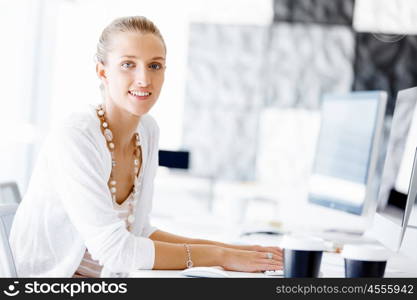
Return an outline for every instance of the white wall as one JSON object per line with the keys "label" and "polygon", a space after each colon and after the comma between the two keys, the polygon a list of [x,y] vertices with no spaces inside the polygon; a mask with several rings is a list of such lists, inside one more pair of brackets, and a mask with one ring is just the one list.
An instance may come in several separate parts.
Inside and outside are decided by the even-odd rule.
{"label": "white wall", "polygon": [[0,102],[0,181],[17,181],[20,187],[26,186],[27,182],[26,170],[30,145],[34,139],[36,133],[31,118],[31,101],[33,82],[33,77],[35,64],[33,59],[34,45],[36,38],[36,19],[38,12],[39,3],[27,0],[18,0],[11,5],[9,1],[0,1],[0,35],[2,39],[0,50],[0,85],[1,89]]}
{"label": "white wall", "polygon": [[355,30],[359,31],[401,35],[404,34],[417,34],[417,1],[413,0],[355,0],[354,18],[353,23]]}
{"label": "white wall", "polygon": [[51,117],[51,125],[61,118],[62,113],[80,107],[84,102],[95,103],[100,96],[98,92],[98,82],[96,78],[93,58],[97,41],[102,29],[116,17],[131,15],[143,15],[154,21],[161,31],[168,47],[166,78],[165,83],[158,102],[151,112],[156,118],[161,128],[161,148],[170,149],[177,149],[181,143],[182,118],[184,101],[185,79],[187,59],[188,29],[189,22],[242,23],[267,24],[272,20],[272,0],[247,0],[239,2],[229,0],[225,1],[181,0],[176,1],[160,0],[153,1],[137,0],[106,0],[87,0],[83,1],[64,1],[57,17],[57,38],[53,81],[51,85],[53,90]]}

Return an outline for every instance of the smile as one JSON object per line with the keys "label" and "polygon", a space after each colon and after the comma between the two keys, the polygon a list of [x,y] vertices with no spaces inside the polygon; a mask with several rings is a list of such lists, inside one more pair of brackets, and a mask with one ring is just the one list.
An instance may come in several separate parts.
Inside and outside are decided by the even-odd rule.
{"label": "smile", "polygon": [[144,92],[131,90],[130,89],[129,93],[135,96],[148,96],[152,94],[153,93],[148,92]]}
{"label": "smile", "polygon": [[135,98],[135,99],[140,100],[146,100],[153,94],[150,92],[146,92],[131,90],[129,90],[129,94]]}

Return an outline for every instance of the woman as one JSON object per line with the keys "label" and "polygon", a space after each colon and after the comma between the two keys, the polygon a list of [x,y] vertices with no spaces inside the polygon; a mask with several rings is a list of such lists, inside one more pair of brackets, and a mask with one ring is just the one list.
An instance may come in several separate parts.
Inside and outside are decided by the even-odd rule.
{"label": "woman", "polygon": [[164,41],[159,31],[152,22],[143,17],[128,17],[117,19],[104,29],[97,47],[97,74],[101,82],[104,103],[80,113],[74,113],[49,135],[42,149],[26,194],[16,213],[10,239],[19,277],[95,277],[125,273],[139,269],[182,269],[193,266],[222,266],[227,270],[255,272],[282,269],[282,253],[278,247],[234,246],[211,241],[187,238],[171,234],[152,227],[149,221],[152,197],[153,183],[158,163],[158,127],[148,112],[157,100],[164,80],[166,49]]}

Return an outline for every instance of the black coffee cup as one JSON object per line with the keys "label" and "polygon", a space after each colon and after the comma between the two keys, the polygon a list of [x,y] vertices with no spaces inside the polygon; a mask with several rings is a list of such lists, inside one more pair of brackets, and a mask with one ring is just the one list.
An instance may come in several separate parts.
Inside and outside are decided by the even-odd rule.
{"label": "black coffee cup", "polygon": [[344,257],[345,267],[345,277],[350,278],[370,277],[379,278],[383,278],[385,271],[388,258],[389,260],[390,253],[387,249],[383,247],[378,245],[368,244],[356,244],[354,245],[345,245],[342,252],[342,256]]}
{"label": "black coffee cup", "polygon": [[323,251],[325,247],[324,242],[322,239],[306,236],[299,236],[291,235],[289,236],[285,236],[281,245],[284,250],[284,277],[288,278],[319,277],[321,263]]}

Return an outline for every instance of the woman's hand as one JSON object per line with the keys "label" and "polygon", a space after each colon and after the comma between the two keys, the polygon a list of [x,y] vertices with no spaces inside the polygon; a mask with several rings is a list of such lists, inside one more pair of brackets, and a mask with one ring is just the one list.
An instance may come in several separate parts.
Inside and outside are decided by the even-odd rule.
{"label": "woman's hand", "polygon": [[283,253],[281,248],[277,247],[268,247],[256,245],[246,245],[248,246],[242,245],[244,246],[239,246],[236,249],[252,251],[256,251],[261,252],[271,253],[274,255],[276,255],[282,259],[282,257]]}
{"label": "woman's hand", "polygon": [[[248,246],[262,251],[252,250],[240,250],[236,249],[224,248],[224,256],[222,266],[225,270],[233,271],[248,272],[258,272],[270,270],[278,270],[282,269],[283,265],[282,257],[282,253],[283,252],[276,250],[280,248],[270,247],[252,246]],[[265,249],[271,249],[268,251]]]}

